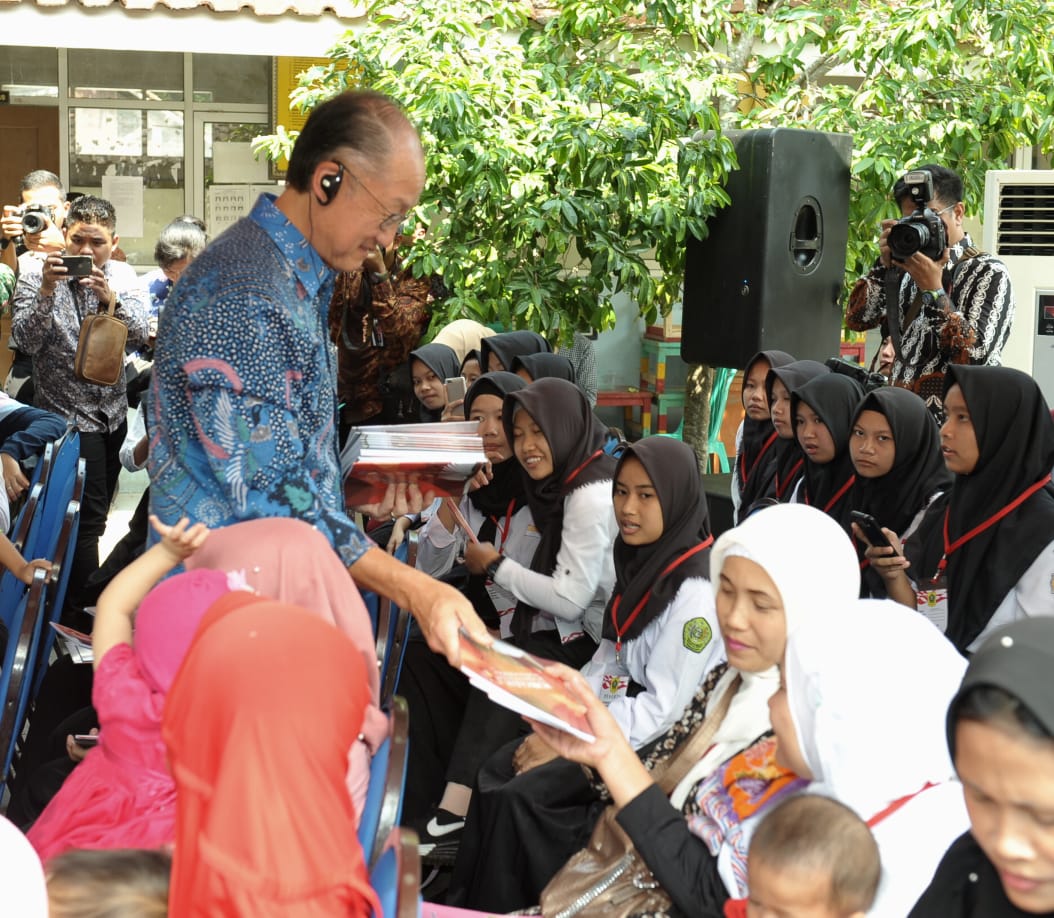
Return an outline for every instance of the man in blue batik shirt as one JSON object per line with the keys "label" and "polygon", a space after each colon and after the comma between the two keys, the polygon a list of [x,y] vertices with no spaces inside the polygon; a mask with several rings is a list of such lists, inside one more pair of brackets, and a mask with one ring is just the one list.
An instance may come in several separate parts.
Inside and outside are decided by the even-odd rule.
{"label": "man in blue batik shirt", "polygon": [[[371,251],[390,245],[424,186],[424,161],[418,134],[393,101],[372,92],[348,92],[314,109],[291,154],[286,189],[278,198],[262,195],[251,213],[215,240],[186,270],[169,297],[160,323],[147,416],[150,447],[151,511],[168,525],[185,516],[214,528],[258,517],[296,517],[311,523],[327,536],[359,585],[385,596],[414,613],[431,646],[456,663],[459,624],[482,638],[486,633],[468,601],[458,592],[394,560],[361,532],[344,509],[336,433],[335,355],[328,337],[327,316],[335,272],[357,270]],[[378,511],[404,513],[407,496],[392,492]]]}

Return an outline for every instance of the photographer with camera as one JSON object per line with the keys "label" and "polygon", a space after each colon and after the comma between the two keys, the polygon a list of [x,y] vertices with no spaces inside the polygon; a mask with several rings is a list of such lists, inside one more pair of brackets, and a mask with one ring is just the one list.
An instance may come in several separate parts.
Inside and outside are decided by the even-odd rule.
{"label": "photographer with camera", "polygon": [[18,271],[26,270],[20,258],[26,253],[35,253],[34,260],[39,262],[50,253],[63,251],[65,243],[63,228],[68,207],[64,188],[58,176],[48,170],[36,170],[27,174],[21,181],[21,203],[17,205],[4,205],[0,222],[0,249],[6,253],[10,248],[20,260]]}
{"label": "photographer with camera", "polygon": [[[21,203],[17,205],[4,205],[0,219],[0,259],[19,273],[29,270],[39,270],[42,263],[49,254],[63,251],[65,244],[64,227],[68,206],[65,190],[59,177],[47,170],[39,169],[26,174],[20,182]],[[9,396],[29,404],[34,398],[31,357],[10,344],[14,358],[4,389]]]}
{"label": "photographer with camera", "polygon": [[904,218],[883,220],[879,240],[880,257],[871,272],[858,280],[850,294],[845,324],[858,332],[887,322],[894,349],[892,383],[920,394],[934,416],[941,420],[944,373],[951,364],[998,365],[1013,322],[1014,300],[1009,273],[1001,261],[974,248],[962,225],[964,214],[962,179],[950,169],[930,164],[905,174],[894,186],[893,194]]}

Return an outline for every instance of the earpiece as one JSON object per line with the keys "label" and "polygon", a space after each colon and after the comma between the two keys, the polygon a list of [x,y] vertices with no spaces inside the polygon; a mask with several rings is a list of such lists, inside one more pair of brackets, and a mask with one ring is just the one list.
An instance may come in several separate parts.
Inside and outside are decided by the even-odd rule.
{"label": "earpiece", "polygon": [[336,173],[323,176],[320,181],[323,197],[319,199],[319,203],[324,206],[330,204],[334,200],[340,189],[343,177],[344,168],[342,163],[336,163],[338,170]]}

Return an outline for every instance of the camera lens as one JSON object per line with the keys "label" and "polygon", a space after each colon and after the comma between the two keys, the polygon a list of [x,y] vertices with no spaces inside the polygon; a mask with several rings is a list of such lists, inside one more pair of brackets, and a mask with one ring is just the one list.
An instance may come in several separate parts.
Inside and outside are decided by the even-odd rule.
{"label": "camera lens", "polygon": [[22,220],[23,233],[29,235],[34,235],[43,232],[47,225],[47,219],[45,214],[38,212],[32,211],[24,214]]}
{"label": "camera lens", "polygon": [[888,237],[888,242],[893,259],[903,261],[919,251],[925,249],[930,240],[930,233],[928,228],[924,223],[914,222],[906,222],[912,218],[907,218],[905,222],[900,222],[891,228]]}

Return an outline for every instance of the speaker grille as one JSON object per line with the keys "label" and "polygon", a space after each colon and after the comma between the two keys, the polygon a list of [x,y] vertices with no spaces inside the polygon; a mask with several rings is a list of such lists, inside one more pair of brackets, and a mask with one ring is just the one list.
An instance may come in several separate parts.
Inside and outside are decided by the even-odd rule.
{"label": "speaker grille", "polygon": [[1054,255],[1054,184],[1007,184],[1000,187],[995,240],[995,255],[1046,256]]}

